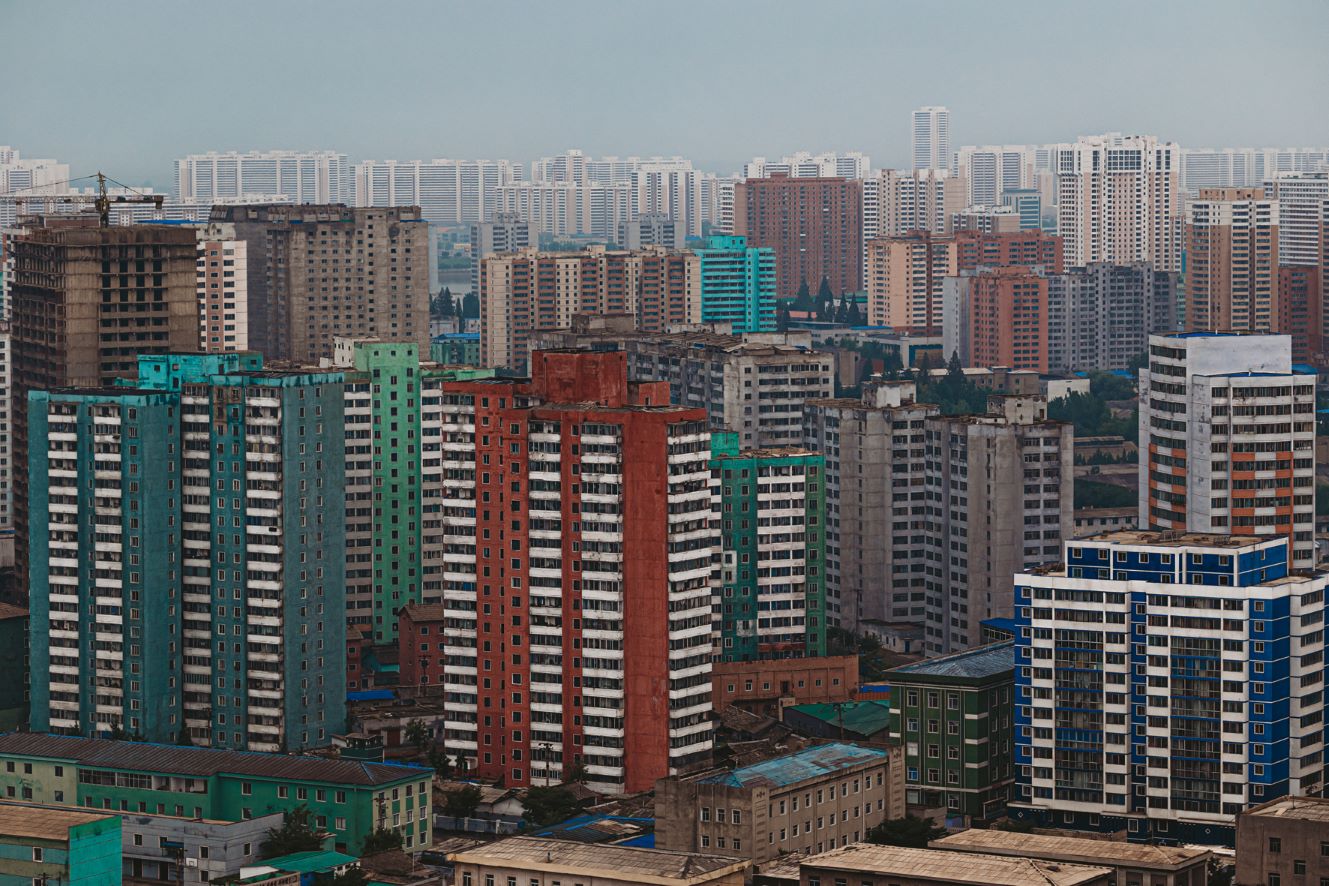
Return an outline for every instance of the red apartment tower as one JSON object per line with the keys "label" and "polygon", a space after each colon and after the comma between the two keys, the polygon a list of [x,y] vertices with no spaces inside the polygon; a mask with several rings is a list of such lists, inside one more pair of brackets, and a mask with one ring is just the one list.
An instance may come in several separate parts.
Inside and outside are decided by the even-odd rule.
{"label": "red apartment tower", "polygon": [[973,270],[980,266],[997,267],[1013,266],[1042,267],[1046,273],[1063,273],[1063,248],[1060,238],[1037,230],[1024,230],[1019,232],[987,233],[976,231],[958,231],[953,235],[957,250],[958,270]]}
{"label": "red apartment tower", "polygon": [[972,366],[1002,366],[1044,373],[1048,372],[1048,280],[1041,274],[1027,267],[1000,267],[974,275],[969,282],[968,317]]}
{"label": "red apartment tower", "polygon": [[775,252],[777,298],[793,298],[804,281],[814,294],[824,278],[834,294],[859,291],[862,285],[862,186],[860,180],[837,177],[791,177],[780,173],[767,178],[749,179],[734,186],[734,234],[746,236],[750,247],[769,247]]}
{"label": "red apartment tower", "polygon": [[670,406],[667,383],[629,384],[623,352],[535,351],[529,380],[495,379],[449,383],[444,389],[441,453],[446,474],[440,517],[452,541],[445,554],[444,642],[447,744],[472,759],[477,773],[516,788],[558,783],[574,767],[584,767],[590,787],[608,792],[645,791],[659,778],[710,762],[710,623],[712,584],[707,418],[703,409]]}

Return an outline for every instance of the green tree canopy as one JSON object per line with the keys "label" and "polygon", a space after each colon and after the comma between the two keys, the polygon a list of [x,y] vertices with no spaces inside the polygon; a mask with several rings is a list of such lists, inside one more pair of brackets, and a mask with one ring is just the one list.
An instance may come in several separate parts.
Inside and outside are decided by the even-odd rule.
{"label": "green tree canopy", "polygon": [[430,734],[427,725],[420,718],[414,718],[408,722],[405,731],[405,737],[408,742],[415,746],[417,750],[423,752],[430,742]]}
{"label": "green tree canopy", "polygon": [[322,848],[321,834],[313,827],[312,816],[307,806],[302,804],[284,813],[281,827],[269,829],[260,848],[262,858],[272,858],[299,852],[316,851]]}
{"label": "green tree canopy", "polygon": [[469,292],[462,298],[462,317],[468,319],[478,319],[480,314],[480,308],[478,296],[473,292]]}
{"label": "green tree canopy", "polygon": [[443,813],[448,816],[456,818],[468,818],[474,815],[482,799],[482,794],[480,788],[474,785],[467,785],[446,792],[444,796]]}
{"label": "green tree canopy", "polygon": [[580,811],[580,803],[569,789],[562,785],[530,787],[523,802],[524,808],[524,818],[533,825],[540,826],[557,823],[575,815]]}
{"label": "green tree canopy", "polygon": [[931,841],[946,836],[948,832],[944,827],[937,826],[932,819],[907,815],[904,817],[885,821],[867,831],[866,840],[871,843],[916,848],[927,848]]}
{"label": "green tree canopy", "polygon": [[379,827],[364,839],[360,852],[361,856],[371,855],[388,850],[401,848],[404,842],[401,834],[398,830]]}

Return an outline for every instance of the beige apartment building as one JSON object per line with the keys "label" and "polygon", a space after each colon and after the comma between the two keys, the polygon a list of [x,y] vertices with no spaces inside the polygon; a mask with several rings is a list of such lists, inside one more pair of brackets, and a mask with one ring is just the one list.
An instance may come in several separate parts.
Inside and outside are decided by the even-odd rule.
{"label": "beige apartment building", "polygon": [[864,839],[868,831],[883,821],[905,815],[903,770],[900,750],[832,742],[734,770],[685,779],[667,778],[655,784],[656,846],[684,852],[724,852],[763,863],[787,852],[818,853]]}
{"label": "beige apartment building", "polygon": [[930,842],[930,848],[963,853],[976,853],[1026,859],[1110,868],[1113,872],[1112,886],[1206,886],[1211,852],[1201,848],[1182,846],[1167,846],[1069,836],[1023,833],[993,829],[970,829]]}
{"label": "beige apartment building", "polygon": [[522,836],[514,837],[451,854],[448,859],[456,866],[452,881],[455,886],[743,886],[750,867],[749,861],[731,857]]}
{"label": "beige apartment building", "polygon": [[800,866],[800,886],[906,886],[1113,886],[1112,871],[1106,867],[1042,861],[1037,859],[943,851],[859,843],[803,860]]}
{"label": "beige apartment building", "polygon": [[1186,332],[1241,332],[1264,333],[1278,331],[1279,317],[1279,258],[1278,254],[1279,202],[1265,199],[1261,188],[1201,188],[1198,199],[1189,206],[1186,227]]}

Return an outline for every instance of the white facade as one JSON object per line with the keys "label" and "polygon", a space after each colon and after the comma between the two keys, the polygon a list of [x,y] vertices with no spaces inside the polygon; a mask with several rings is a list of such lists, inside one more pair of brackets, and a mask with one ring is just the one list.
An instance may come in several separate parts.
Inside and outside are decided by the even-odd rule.
{"label": "white facade", "polygon": [[1093,262],[1128,263],[1148,260],[1161,270],[1180,270],[1182,246],[1182,205],[1179,178],[1179,149],[1175,144],[1159,142],[1154,136],[1123,136],[1113,133],[1100,136],[1081,137],[1076,143],[1053,146],[1054,169],[1057,176],[1058,234],[1062,237],[1066,267],[1079,267]]}
{"label": "white facade", "polygon": [[866,255],[866,244],[872,239],[899,235],[918,230],[924,230],[939,234],[950,233],[952,216],[965,207],[965,182],[944,169],[922,169],[918,170],[879,170],[864,180],[862,229]]}
{"label": "white facade", "polygon": [[1005,191],[1032,188],[1035,182],[1036,147],[1028,145],[990,145],[986,146],[963,146],[956,151],[952,170],[967,182],[966,205],[1000,206]]}
{"label": "white facade", "polygon": [[336,152],[253,151],[246,153],[235,152],[196,154],[177,160],[174,199],[184,203],[229,203],[242,198],[285,198],[279,201],[310,204],[351,203],[352,185],[346,154]]}
{"label": "white facade", "polygon": [[434,159],[427,161],[362,161],[353,167],[354,205],[364,207],[420,206],[423,217],[431,224],[443,226],[476,223],[492,219],[498,207],[498,189],[519,179],[519,169],[508,160],[464,160]]}
{"label": "white facade", "polygon": [[197,291],[199,307],[199,321],[200,349],[207,351],[248,351],[248,282],[247,241],[235,237],[234,224],[214,223],[199,226],[198,230]]}
{"label": "white facade", "polygon": [[808,152],[797,152],[774,161],[763,157],[757,157],[742,166],[742,179],[769,177],[774,174],[783,174],[792,177],[840,177],[862,179],[869,175],[871,168],[870,157],[858,152],[837,153],[831,152],[814,155]]}
{"label": "white facade", "polygon": [[1329,148],[1228,148],[1224,149],[1182,148],[1181,153],[1181,181],[1183,189],[1192,196],[1197,195],[1200,188],[1215,187],[1257,187],[1280,173],[1295,172],[1309,172],[1329,167]]}
{"label": "white facade", "polygon": [[1181,335],[1149,337],[1149,367],[1140,374],[1139,440],[1141,445],[1139,518],[1141,527],[1256,536],[1291,535],[1293,569],[1314,568],[1315,468],[1315,376],[1292,373],[1289,335]]}
{"label": "white facade", "polygon": [[25,194],[59,194],[69,190],[67,183],[70,178],[69,166],[52,159],[23,158],[18,150],[9,146],[0,146],[0,194],[10,194],[21,191]]}
{"label": "white facade", "polygon": [[1329,219],[1329,171],[1312,172],[1289,172],[1276,174],[1265,185],[1267,198],[1277,201],[1279,232],[1279,265],[1318,266],[1321,262],[1322,239],[1326,236],[1325,222]]}
{"label": "white facade", "polygon": [[498,188],[496,208],[498,212],[515,215],[534,224],[538,233],[559,237],[578,236],[594,237],[609,241],[615,238],[620,224],[631,219],[633,189],[630,182],[611,183],[558,181],[554,182],[515,182]]}
{"label": "white facade", "polygon": [[912,115],[912,152],[914,169],[950,169],[951,163],[949,120],[949,109],[939,106],[927,106],[915,110]]}

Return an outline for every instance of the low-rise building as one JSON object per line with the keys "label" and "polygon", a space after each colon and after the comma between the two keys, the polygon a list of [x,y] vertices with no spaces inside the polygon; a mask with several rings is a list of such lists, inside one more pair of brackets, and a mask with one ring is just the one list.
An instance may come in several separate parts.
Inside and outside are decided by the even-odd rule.
{"label": "low-rise building", "polygon": [[1184,846],[1168,846],[1066,836],[1014,832],[996,829],[971,829],[930,842],[929,848],[968,853],[980,853],[1061,863],[1108,867],[1113,870],[1112,886],[1206,886],[1212,853],[1206,849]]}
{"label": "low-rise building", "polygon": [[319,757],[250,753],[190,747],[36,734],[0,734],[0,789],[8,796],[59,806],[237,822],[306,805],[316,828],[330,832],[339,851],[358,851],[364,839],[379,827],[399,831],[405,849],[426,849],[433,837],[429,822],[431,769],[414,766],[368,763]]}
{"label": "low-rise building", "polygon": [[689,852],[723,851],[762,862],[788,851],[820,852],[864,839],[867,832],[884,820],[904,815],[904,791],[898,748],[884,749],[832,742],[737,769],[687,779],[669,778],[656,783],[655,805],[657,847]]}
{"label": "low-rise building", "polygon": [[1329,881],[1329,799],[1302,796],[1281,798],[1250,808],[1237,817],[1235,886],[1308,886]]}
{"label": "low-rise building", "polygon": [[784,708],[783,723],[800,734],[815,738],[885,743],[891,739],[890,701],[873,699],[860,701],[795,705]]}
{"label": "low-rise building", "polygon": [[803,860],[800,872],[800,886],[843,886],[848,882],[865,886],[1113,886],[1112,869],[1105,867],[1050,862],[1032,859],[858,843]]}
{"label": "low-rise building", "polygon": [[122,837],[123,877],[128,884],[183,886],[215,882],[229,876],[237,876],[242,868],[257,863],[269,830],[280,827],[283,821],[283,813],[273,812],[248,819],[225,821],[139,813],[120,813]]}
{"label": "low-rise building", "polygon": [[118,886],[122,883],[120,857],[120,818],[114,815],[15,803],[0,803],[0,884],[10,886]]}
{"label": "low-rise building", "polygon": [[909,805],[932,809],[944,808],[948,815],[961,815],[973,820],[989,820],[1004,814],[1013,781],[1013,737],[1014,643],[1009,641],[896,668],[888,672],[894,730],[904,749],[906,794]]}
{"label": "low-rise building", "polygon": [[712,665],[712,690],[714,709],[719,710],[733,705],[745,710],[778,715],[778,709],[784,700],[797,704],[843,701],[852,698],[858,684],[858,659],[856,655],[834,656],[748,661],[715,661]]}
{"label": "low-rise building", "polygon": [[449,854],[449,860],[455,867],[453,883],[457,886],[494,886],[505,883],[584,883],[596,886],[742,886],[750,866],[748,861],[731,857],[528,837],[513,837],[504,840]]}

